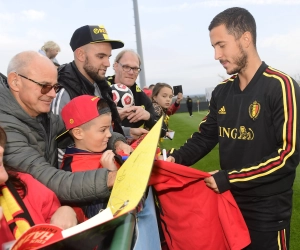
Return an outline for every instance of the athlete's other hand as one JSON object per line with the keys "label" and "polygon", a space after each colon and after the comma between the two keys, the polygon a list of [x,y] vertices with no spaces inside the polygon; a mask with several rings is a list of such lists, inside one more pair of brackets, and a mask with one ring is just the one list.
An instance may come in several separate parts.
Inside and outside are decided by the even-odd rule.
{"label": "athlete's other hand", "polygon": [[[212,176],[205,178],[204,181],[206,184],[206,186],[213,190],[216,193],[220,193],[217,185],[213,176]],[[212,175],[218,172],[218,170],[214,170],[216,171],[214,171],[208,173]]]}
{"label": "athlete's other hand", "polygon": [[175,158],[173,156],[169,156],[166,160],[167,162],[171,162],[175,163]]}

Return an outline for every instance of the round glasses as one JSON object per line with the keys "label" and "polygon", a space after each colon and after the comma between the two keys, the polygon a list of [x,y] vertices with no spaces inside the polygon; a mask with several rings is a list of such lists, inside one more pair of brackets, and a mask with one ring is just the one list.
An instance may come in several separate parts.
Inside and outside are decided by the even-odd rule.
{"label": "round glasses", "polygon": [[127,66],[129,65],[124,65],[119,62],[117,63],[120,64],[123,70],[123,71],[127,72],[131,72],[129,71],[132,70],[134,74],[135,72],[136,74],[140,72],[141,70],[141,68],[133,67]]}
{"label": "round glasses", "polygon": [[45,94],[49,93],[52,89],[53,88],[55,92],[56,93],[60,92],[59,91],[62,87],[61,85],[57,84],[52,85],[50,84],[42,84],[34,80],[20,74],[16,73],[18,75],[23,78],[35,83],[40,86],[42,87],[41,90],[41,94]]}

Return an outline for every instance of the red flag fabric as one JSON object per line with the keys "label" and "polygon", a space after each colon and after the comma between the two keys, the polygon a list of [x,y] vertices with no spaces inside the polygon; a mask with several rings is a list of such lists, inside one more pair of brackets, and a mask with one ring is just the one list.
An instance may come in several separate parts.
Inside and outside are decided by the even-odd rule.
{"label": "red flag fabric", "polygon": [[240,250],[250,244],[250,238],[248,230],[242,215],[230,191],[225,192],[221,194],[217,194],[206,186],[203,180],[206,177],[210,176],[208,173],[177,164],[158,160],[155,162],[149,184],[153,186],[155,190],[160,204],[162,227],[166,241],[170,250],[200,249],[221,250]]}

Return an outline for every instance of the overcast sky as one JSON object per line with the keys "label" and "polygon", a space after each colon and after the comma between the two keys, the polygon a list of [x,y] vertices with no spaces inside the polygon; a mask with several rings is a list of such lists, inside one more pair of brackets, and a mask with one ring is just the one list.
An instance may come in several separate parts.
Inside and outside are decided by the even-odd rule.
{"label": "overcast sky", "polygon": [[[227,74],[220,63],[214,60],[214,52],[209,39],[208,25],[215,15],[227,8],[237,6],[246,8],[252,13],[256,20],[257,26],[257,46],[261,59],[271,66],[285,72],[296,78],[300,76],[300,0],[237,0],[230,1],[222,0],[218,1],[208,0],[191,1],[171,0],[138,0],[144,62],[142,68],[145,72],[147,85],[159,82],[166,82],[173,86],[182,84],[184,94],[205,94],[205,88],[215,87]],[[136,42],[134,23],[133,4],[132,0],[110,0],[106,1],[80,0],[37,0],[0,0],[0,46],[1,50],[0,71],[5,74],[9,60],[16,54],[25,50],[38,50],[47,40],[53,40],[59,44],[62,50],[57,57],[58,61],[62,64],[73,60],[73,55],[69,43],[71,36],[75,29],[84,25],[104,25],[110,38],[122,40],[125,44],[125,48],[136,49]],[[119,50],[114,50],[111,59],[111,65],[115,57]],[[113,70],[109,69],[106,75],[113,75]]]}

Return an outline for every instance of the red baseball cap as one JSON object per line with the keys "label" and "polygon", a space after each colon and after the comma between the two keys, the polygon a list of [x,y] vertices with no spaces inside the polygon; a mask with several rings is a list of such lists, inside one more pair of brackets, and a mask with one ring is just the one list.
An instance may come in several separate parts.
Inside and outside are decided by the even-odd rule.
{"label": "red baseball cap", "polygon": [[98,110],[97,105],[100,98],[96,96],[86,95],[83,95],[76,97],[73,99],[63,107],[61,114],[63,120],[67,131],[66,131],[57,137],[59,137],[69,131],[69,130],[84,124],[96,118],[100,115],[106,113],[111,112],[111,110],[107,107],[100,110]]}

